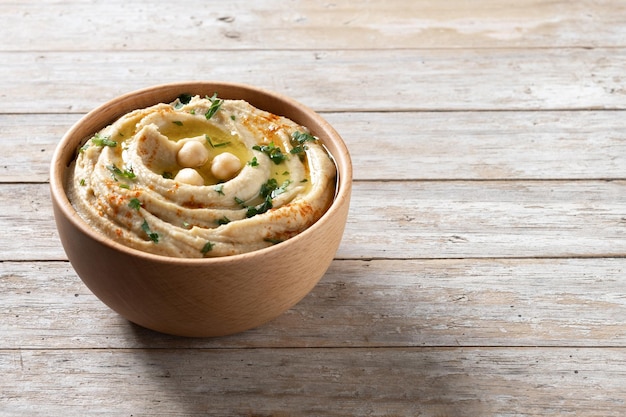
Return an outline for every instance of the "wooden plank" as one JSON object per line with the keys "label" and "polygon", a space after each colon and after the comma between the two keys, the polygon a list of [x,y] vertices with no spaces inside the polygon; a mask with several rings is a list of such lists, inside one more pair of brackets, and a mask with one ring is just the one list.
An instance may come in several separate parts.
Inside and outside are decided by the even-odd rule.
{"label": "wooden plank", "polygon": [[[341,134],[349,147],[353,159],[355,180],[433,180],[570,179],[626,179],[626,142],[620,132],[626,131],[626,111],[590,111],[558,112],[493,112],[347,113],[324,113],[323,115]],[[0,115],[0,182],[47,182],[51,154],[61,137],[81,115],[76,114]]]}
{"label": "wooden plank", "polygon": [[[363,50],[265,51],[216,51],[209,53],[204,51],[70,52],[0,52],[0,83],[0,113],[83,113],[123,93],[156,84],[194,79],[208,79],[248,83],[288,95],[319,111],[529,110],[598,109],[626,109],[626,90],[623,85],[623,65],[626,58],[626,49],[599,49],[507,49],[421,50],[413,49],[373,51]],[[37,100],[23,100],[34,96]]]}
{"label": "wooden plank", "polygon": [[250,331],[224,338],[192,339],[166,336],[130,324],[99,301],[82,283],[67,262],[0,262],[0,349],[17,349],[176,348],[291,348],[428,347],[565,347],[626,347],[626,299],[623,295],[625,258],[599,259],[419,260],[334,261],[326,275],[305,299],[272,322]]}
{"label": "wooden plank", "polygon": [[[492,0],[478,2],[452,1],[445,2],[388,0],[384,2],[357,2],[344,0],[328,2],[291,1],[288,6],[278,0],[250,3],[243,0],[225,2],[190,8],[185,3],[108,1],[104,3],[75,0],[59,2],[23,1],[18,3],[5,1],[0,4],[0,15],[4,31],[2,49],[12,51],[35,50],[147,50],[296,49],[315,49],[321,46],[334,49],[351,49],[438,48],[443,45],[450,48],[499,47],[573,47],[624,46],[626,15],[623,3],[612,1],[554,1],[522,0],[510,3]],[[41,33],[55,35],[47,37],[42,45]],[[24,30],[25,26],[38,30]]]}
{"label": "wooden plank", "polygon": [[[351,208],[344,238],[336,257],[351,259],[390,258],[535,257],[623,256],[626,251],[626,197],[624,181],[500,181],[370,182],[355,182]],[[0,260],[60,260],[65,259],[54,225],[47,184],[3,184],[0,188],[0,201],[5,201],[0,219]]]}
{"label": "wooden plank", "polygon": [[285,349],[167,350],[150,348],[129,350],[0,350],[0,371],[5,377],[0,380],[0,406],[4,415],[33,417],[54,415],[73,416],[95,415],[108,416],[281,416],[304,415],[347,416],[453,416],[482,417],[487,415],[508,416],[544,416],[581,415],[592,417],[622,416],[625,405],[622,380],[626,377],[625,349],[552,348],[548,349],[482,349],[478,348],[434,349],[425,348],[367,349]]}

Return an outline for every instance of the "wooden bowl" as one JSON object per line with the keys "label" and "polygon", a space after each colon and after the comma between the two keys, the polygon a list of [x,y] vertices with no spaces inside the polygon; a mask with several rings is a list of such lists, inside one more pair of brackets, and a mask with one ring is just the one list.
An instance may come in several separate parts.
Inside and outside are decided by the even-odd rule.
{"label": "wooden bowl", "polygon": [[[58,144],[51,163],[50,187],[56,225],[65,251],[76,272],[91,291],[104,303],[131,322],[156,331],[175,335],[201,337],[226,335],[250,329],[275,318],[293,306],[308,294],[325,273],[333,259],[341,240],[348,213],[352,178],[351,160],[346,146],[336,131],[321,117],[312,110],[285,96],[242,84],[215,82],[183,82],[156,86],[125,94],[104,104],[87,114],[68,131]],[[65,178],[80,142],[129,111],[162,102],[173,102],[182,92],[210,96],[216,91],[221,98],[246,100],[257,108],[287,117],[306,127],[324,143],[334,158],[338,171],[337,195],[329,210],[312,226],[300,234],[274,246],[245,254],[216,258],[193,259],[165,257],[136,250],[115,242],[90,227],[79,216],[68,199],[65,188]]]}

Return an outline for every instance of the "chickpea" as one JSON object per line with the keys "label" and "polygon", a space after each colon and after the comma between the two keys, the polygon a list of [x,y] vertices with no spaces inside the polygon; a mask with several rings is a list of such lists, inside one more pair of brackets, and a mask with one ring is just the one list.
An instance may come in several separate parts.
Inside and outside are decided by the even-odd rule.
{"label": "chickpea", "polygon": [[204,185],[204,179],[195,169],[191,168],[182,168],[177,174],[173,180],[186,184],[199,186]]}
{"label": "chickpea", "polygon": [[222,180],[228,180],[233,178],[239,171],[242,167],[241,161],[233,153],[225,152],[215,156],[211,164],[211,172],[217,179]]}
{"label": "chickpea", "polygon": [[177,153],[177,162],[181,167],[194,168],[204,165],[209,159],[209,150],[201,143],[196,140],[185,142]]}

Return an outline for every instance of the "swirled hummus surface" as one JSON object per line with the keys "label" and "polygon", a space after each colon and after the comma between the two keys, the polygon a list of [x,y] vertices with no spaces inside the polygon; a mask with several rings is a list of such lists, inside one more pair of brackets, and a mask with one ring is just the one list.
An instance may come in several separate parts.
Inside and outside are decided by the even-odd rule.
{"label": "swirled hummus surface", "polygon": [[253,251],[281,242],[301,232],[318,220],[331,204],[335,191],[336,168],[330,156],[320,142],[307,129],[285,118],[258,109],[241,100],[221,100],[215,94],[211,97],[182,96],[171,104],[163,103],[130,112],[89,138],[80,149],[67,183],[68,197],[80,216],[94,228],[118,242],[143,251],[172,257],[210,257],[231,255]]}

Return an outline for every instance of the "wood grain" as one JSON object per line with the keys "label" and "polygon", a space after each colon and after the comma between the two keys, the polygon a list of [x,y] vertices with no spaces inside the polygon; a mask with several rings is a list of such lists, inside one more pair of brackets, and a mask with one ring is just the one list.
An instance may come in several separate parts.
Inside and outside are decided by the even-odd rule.
{"label": "wood grain", "polygon": [[[31,52],[0,52],[0,97],[0,113],[84,113],[117,96],[137,89],[163,83],[190,80],[215,80],[247,83],[288,95],[319,111],[356,111],[503,110],[626,109],[623,67],[626,60],[626,49],[598,48],[589,49],[561,48],[557,49],[488,49],[432,50],[410,49],[376,51],[374,60],[372,50],[260,50],[253,54],[230,50],[206,51],[135,51],[63,52],[53,51]],[[35,95],[37,100],[24,100],[25,96]]]}
{"label": "wood grain", "polygon": [[[321,48],[344,49],[451,48],[520,47],[527,48],[550,47],[569,47],[624,46],[626,17],[624,4],[613,1],[556,1],[520,0],[512,4],[494,0],[475,2],[434,2],[426,0],[373,2],[344,0],[320,3],[293,0],[287,4],[276,0],[251,3],[241,0],[223,2],[217,7],[195,7],[191,9],[185,3],[109,1],[105,4],[78,0],[58,2],[28,1],[0,3],[0,13],[5,35],[1,48],[8,51],[41,50],[43,44],[46,49],[68,51],[83,50],[179,50],[316,49]],[[24,26],[39,30],[23,30]]]}
{"label": "wood grain", "polygon": [[626,259],[622,258],[575,259],[393,260],[335,260],[322,280],[304,300],[270,323],[239,335],[209,339],[189,339],[166,336],[130,324],[104,305],[85,287],[67,262],[0,263],[0,281],[4,289],[0,295],[0,349],[29,349],[168,348],[172,349],[205,348],[303,348],[450,347],[623,347],[626,342],[626,325],[622,319],[626,313],[626,298],[620,293],[625,284],[624,271]]}
{"label": "wood grain", "polygon": [[0,372],[16,376],[13,380],[0,379],[0,407],[11,416],[85,415],[120,416],[214,416],[281,416],[304,415],[346,416],[466,416],[470,417],[527,415],[556,416],[582,414],[594,417],[620,416],[624,402],[622,381],[626,375],[624,349],[552,348],[548,349],[450,348],[443,349],[413,348],[375,349],[267,349],[185,350],[142,349],[124,350],[0,350]]}

